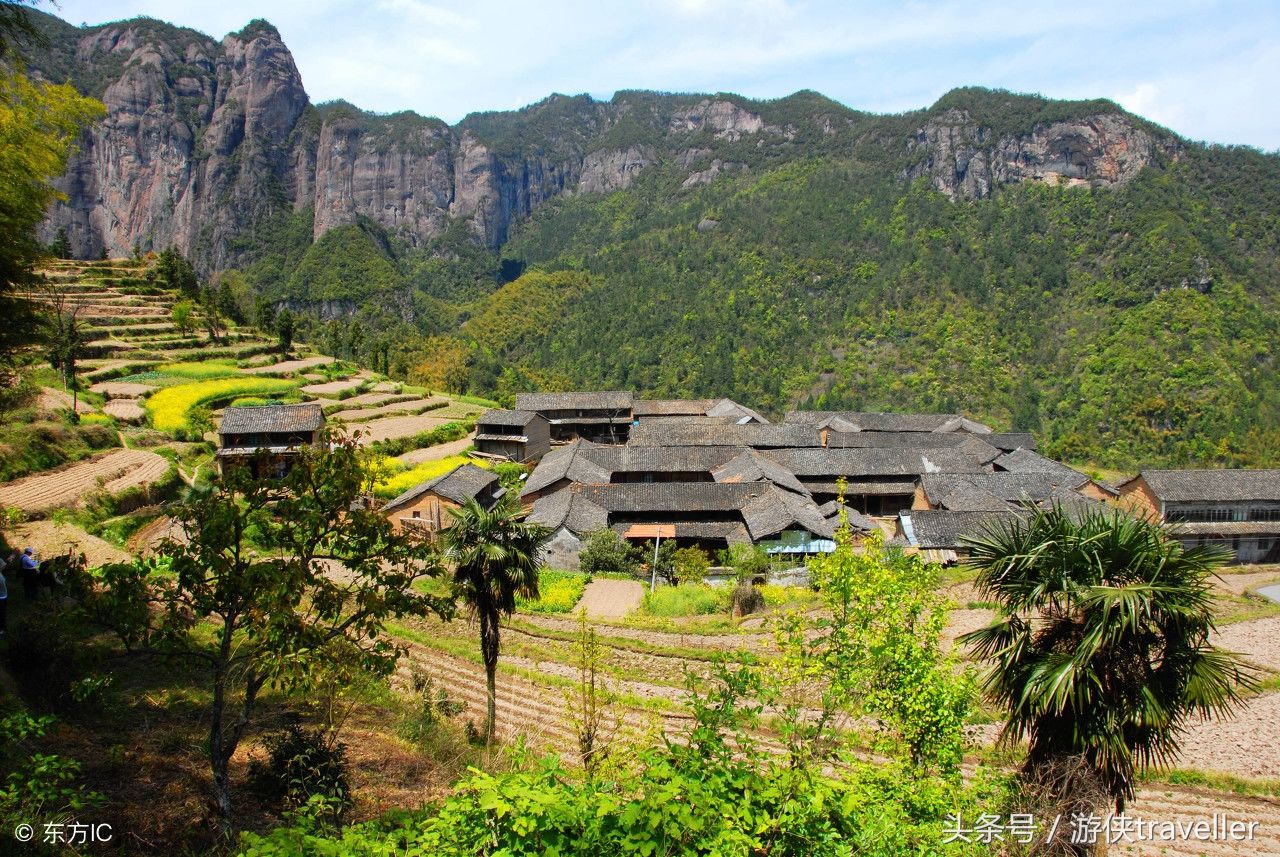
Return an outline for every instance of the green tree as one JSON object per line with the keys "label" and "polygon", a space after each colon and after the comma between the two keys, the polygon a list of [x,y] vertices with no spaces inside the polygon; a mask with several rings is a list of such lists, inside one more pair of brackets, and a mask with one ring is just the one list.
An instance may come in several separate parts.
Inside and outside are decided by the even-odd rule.
{"label": "green tree", "polygon": [[1252,675],[1235,656],[1211,645],[1213,595],[1209,580],[1228,555],[1212,545],[1185,549],[1160,524],[1114,512],[1090,511],[1076,519],[1058,507],[969,540],[978,592],[1002,605],[992,625],[962,636],[978,657],[993,662],[982,684],[988,698],[1008,711],[1005,739],[1030,741],[1023,772],[1029,780],[1069,799],[1067,784],[1044,781],[1080,758],[1115,802],[1118,812],[1133,795],[1138,770],[1172,762],[1178,754],[1178,737],[1190,719],[1229,712],[1240,702],[1240,692],[1256,686]]}
{"label": "green tree", "polygon": [[710,567],[710,559],[706,552],[700,548],[693,546],[678,549],[674,552],[672,559],[677,579],[680,583],[700,583],[705,579]]}
{"label": "green tree", "polygon": [[52,311],[44,317],[45,337],[48,347],[49,362],[62,376],[64,389],[72,393],[72,415],[76,418],[78,402],[78,383],[77,374],[78,362],[83,354],[88,341],[86,326],[79,317],[82,304],[69,301],[66,295],[60,293],[55,296]]}
{"label": "green tree", "polygon": [[155,266],[150,276],[157,285],[174,290],[184,297],[193,300],[199,298],[199,280],[191,263],[174,247],[168,247],[160,253]]}
{"label": "green tree", "polygon": [[579,555],[580,567],[582,571],[588,574],[610,573],[617,574],[635,574],[639,567],[639,558],[637,549],[611,528],[605,527],[589,534]]}
{"label": "green tree", "polygon": [[56,258],[61,259],[67,259],[71,258],[71,250],[69,238],[65,228],[59,228],[56,234],[54,241],[50,244],[49,253]]}
{"label": "green tree", "polygon": [[186,335],[193,331],[196,325],[195,318],[195,306],[192,300],[184,299],[174,303],[171,310],[171,320],[181,334]]}
{"label": "green tree", "polygon": [[487,743],[492,743],[496,719],[496,671],[500,650],[500,619],[515,612],[517,595],[529,599],[538,599],[538,573],[542,565],[538,552],[552,534],[545,527],[524,520],[527,513],[513,502],[500,502],[488,511],[472,499],[458,509],[450,511],[455,521],[444,532],[445,558],[453,563],[455,589],[477,615],[480,627],[480,641],[487,682],[487,710],[484,736]]}
{"label": "green tree", "polygon": [[283,354],[287,354],[291,347],[295,330],[295,318],[290,310],[286,305],[275,318],[275,331],[277,335],[279,351]]}
{"label": "green tree", "polygon": [[[93,614],[116,629],[129,647],[146,647],[173,656],[205,673],[210,700],[206,714],[208,754],[218,815],[224,832],[230,832],[232,817],[231,759],[252,722],[262,689],[269,685],[291,691],[310,688],[335,642],[348,644],[365,672],[387,676],[404,650],[384,634],[385,621],[399,616],[450,615],[451,602],[418,594],[412,585],[418,579],[444,573],[431,547],[394,533],[386,518],[355,503],[369,488],[355,441],[328,435],[322,443],[302,447],[283,480],[254,479],[248,467],[229,467],[215,490],[173,509],[185,537],[165,542],[158,552],[165,562],[109,566],[101,572],[101,591]],[[265,455],[258,463],[264,469],[269,463]]]}
{"label": "green tree", "polygon": [[[70,86],[34,82],[24,74],[0,61],[0,319],[0,369],[8,370],[18,349],[34,344],[37,321],[36,308],[23,292],[35,286],[32,264],[45,253],[34,232],[58,194],[50,182],[62,174],[84,130],[105,112],[102,103],[81,96]],[[25,11],[10,3],[0,4],[0,57],[7,55],[12,29],[26,23]]]}

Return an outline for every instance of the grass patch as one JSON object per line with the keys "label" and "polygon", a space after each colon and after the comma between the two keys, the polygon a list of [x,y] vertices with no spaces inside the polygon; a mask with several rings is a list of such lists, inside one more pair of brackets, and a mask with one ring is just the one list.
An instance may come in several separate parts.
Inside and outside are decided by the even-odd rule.
{"label": "grass patch", "polygon": [[697,616],[726,612],[731,591],[728,587],[715,588],[704,584],[684,584],[674,587],[661,587],[652,592],[646,592],[642,601],[640,610],[651,615],[662,617]]}
{"label": "grass patch", "polygon": [[787,586],[775,584],[764,584],[758,587],[767,607],[773,608],[804,607],[822,603],[821,599],[817,592],[808,587],[800,586]]}
{"label": "grass patch", "polygon": [[1249,779],[1213,772],[1207,772],[1194,769],[1174,769],[1169,771],[1153,772],[1139,777],[1142,781],[1150,783],[1167,783],[1172,785],[1197,786],[1244,796],[1280,797],[1280,780],[1272,779]]}
{"label": "grass patch", "polygon": [[535,600],[517,598],[517,606],[521,611],[533,613],[558,614],[571,612],[581,598],[589,579],[586,575],[578,573],[545,569],[539,572],[539,598]]}
{"label": "grass patch", "polygon": [[187,428],[190,411],[194,408],[244,396],[281,393],[293,390],[297,384],[281,379],[238,376],[234,377],[188,383],[159,390],[147,400],[146,407],[155,428],[169,433]]}

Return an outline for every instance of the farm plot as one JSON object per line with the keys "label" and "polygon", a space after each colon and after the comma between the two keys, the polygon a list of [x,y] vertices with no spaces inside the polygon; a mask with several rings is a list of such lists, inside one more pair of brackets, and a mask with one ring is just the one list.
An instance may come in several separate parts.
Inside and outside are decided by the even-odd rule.
{"label": "farm plot", "polygon": [[283,361],[278,363],[270,363],[249,368],[243,370],[246,374],[263,375],[280,375],[303,371],[335,362],[335,358],[321,355],[307,358]]}
{"label": "farm plot", "polygon": [[334,419],[345,422],[366,421],[393,415],[412,415],[419,414],[429,411],[444,411],[449,400],[437,398],[421,398],[389,403],[375,407],[339,411],[332,415]]}
{"label": "farm plot", "polygon": [[[73,398],[70,394],[50,388],[43,388],[37,401],[37,407],[39,411],[50,412],[60,410],[68,410],[72,408]],[[82,414],[93,412],[94,408],[89,404],[80,399],[76,401],[76,412]]]}
{"label": "farm plot", "polygon": [[140,423],[145,420],[146,412],[138,399],[116,398],[108,401],[103,408],[104,413],[120,421],[130,423]]}
{"label": "farm plot", "polygon": [[150,413],[154,427],[162,431],[172,432],[186,427],[190,411],[199,406],[246,396],[281,394],[295,389],[295,384],[287,380],[265,377],[245,377],[241,376],[182,384],[159,390],[147,400],[146,410]]}
{"label": "farm plot", "polygon": [[62,470],[32,476],[0,486],[0,505],[17,507],[25,512],[38,512],[75,504],[89,494],[100,489],[114,494],[135,486],[148,484],[157,480],[168,470],[169,461],[156,453],[144,450],[122,449],[74,464]]}
{"label": "farm plot", "polygon": [[363,384],[363,380],[355,378],[344,380],[337,380],[325,383],[312,384],[302,388],[302,392],[318,396],[335,397],[346,391],[357,389]]}
{"label": "farm plot", "polygon": [[95,384],[90,387],[90,391],[104,396],[108,399],[136,399],[148,395],[158,389],[155,385],[133,382],[108,381]]}
{"label": "farm plot", "polygon": [[433,416],[419,415],[387,417],[367,422],[346,424],[348,431],[361,431],[365,433],[360,442],[364,445],[377,441],[390,440],[411,436],[447,424],[450,420]]}

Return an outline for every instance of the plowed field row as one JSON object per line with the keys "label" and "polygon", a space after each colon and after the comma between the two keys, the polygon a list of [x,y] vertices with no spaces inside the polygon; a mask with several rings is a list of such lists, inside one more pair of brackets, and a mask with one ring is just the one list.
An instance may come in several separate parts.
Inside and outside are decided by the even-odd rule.
{"label": "plowed field row", "polygon": [[155,481],[166,472],[169,462],[155,453],[143,450],[121,449],[79,462],[61,470],[29,477],[0,486],[0,505],[16,507],[27,512],[43,511],[54,508],[76,504],[90,493],[102,489],[114,494],[134,486],[148,484]]}

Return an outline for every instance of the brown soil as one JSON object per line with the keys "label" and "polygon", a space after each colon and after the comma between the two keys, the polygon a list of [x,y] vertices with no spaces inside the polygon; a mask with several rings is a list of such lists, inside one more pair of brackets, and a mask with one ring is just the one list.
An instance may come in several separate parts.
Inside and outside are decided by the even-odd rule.
{"label": "brown soil", "polygon": [[108,399],[133,399],[148,395],[157,388],[153,385],[130,382],[107,381],[95,384],[89,389],[93,392],[103,395]]}
{"label": "brown soil", "polygon": [[346,424],[348,431],[361,431],[365,433],[360,442],[366,444],[376,441],[396,439],[431,430],[445,424],[450,421],[428,415],[416,415],[412,416],[386,417],[368,422]]}
{"label": "brown soil", "polygon": [[395,414],[417,414],[435,408],[448,400],[436,399],[414,399],[405,401],[393,402],[376,407],[359,409],[341,410],[331,415],[331,419],[347,422],[362,420],[370,420],[380,417]]}
{"label": "brown soil", "polygon": [[245,374],[286,374],[301,371],[334,362],[334,358],[327,356],[316,356],[308,358],[284,361],[277,363],[254,367],[242,370]]}
{"label": "brown soil", "polygon": [[434,461],[463,453],[474,443],[474,432],[459,440],[411,451],[397,457],[399,461],[411,466],[430,461]]}
{"label": "brown soil", "polygon": [[118,493],[128,488],[153,482],[165,473],[169,465],[167,460],[153,452],[134,449],[119,449],[82,461],[60,470],[24,478],[0,486],[0,505],[13,506],[28,512],[35,512],[76,504],[88,494],[98,490]]}
{"label": "brown soil", "polygon": [[120,421],[134,423],[139,423],[145,420],[146,412],[138,399],[119,398],[108,401],[103,408],[104,413]]}
{"label": "brown soil", "polygon": [[[71,409],[73,399],[71,394],[45,386],[37,400],[37,409],[43,412],[52,412]],[[76,405],[76,412],[81,414],[93,412],[94,407],[81,398],[77,398]]]}
{"label": "brown soil", "polygon": [[32,547],[42,560],[65,553],[70,549],[84,553],[90,567],[115,562],[128,562],[130,555],[107,542],[73,525],[48,521],[35,521],[17,525],[8,535],[10,543],[17,547]]}
{"label": "brown soil", "polygon": [[578,604],[578,608],[585,611],[589,618],[620,618],[638,607],[643,599],[644,589],[643,585],[637,582],[601,578],[593,580],[586,588]]}

